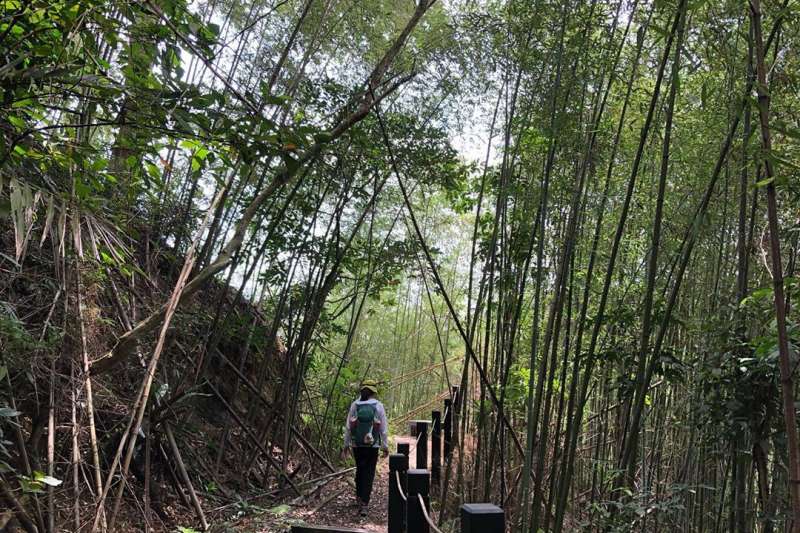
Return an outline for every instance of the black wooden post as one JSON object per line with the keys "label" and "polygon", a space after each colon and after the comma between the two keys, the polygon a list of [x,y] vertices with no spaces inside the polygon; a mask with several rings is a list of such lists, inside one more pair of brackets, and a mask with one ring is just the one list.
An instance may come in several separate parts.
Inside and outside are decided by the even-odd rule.
{"label": "black wooden post", "polygon": [[451,439],[454,441],[458,441],[459,419],[458,414],[461,403],[461,399],[459,393],[459,386],[451,386],[451,394],[453,415],[451,429]]}
{"label": "black wooden post", "polygon": [[[405,529],[406,502],[402,499],[401,490],[407,492],[407,484],[408,456],[401,454],[392,454],[389,459],[388,523],[388,533],[403,533]],[[398,479],[399,478],[400,485],[398,488]]]}
{"label": "black wooden post", "polygon": [[431,473],[432,483],[438,484],[440,479],[441,461],[441,447],[442,443],[441,434],[441,411],[432,411],[431,445]]}
{"label": "black wooden post", "polygon": [[444,400],[444,417],[442,426],[444,442],[444,458],[446,462],[450,458],[452,447],[451,438],[452,440],[452,400],[448,398]]}
{"label": "black wooden post", "polygon": [[464,504],[461,508],[461,533],[504,533],[505,529],[505,519],[503,510],[495,505],[483,503],[476,503],[472,504]]}
{"label": "black wooden post", "polygon": [[428,470],[422,469],[413,469],[408,471],[407,479],[408,483],[407,521],[406,521],[408,533],[429,533],[430,529],[423,513],[419,498],[421,496],[425,505],[425,511],[430,511],[429,485],[430,481],[430,474]]}
{"label": "black wooden post", "polygon": [[410,444],[407,442],[403,442],[401,443],[397,443],[397,452],[398,454],[402,454],[408,458],[410,454]]}
{"label": "black wooden post", "polygon": [[428,423],[425,421],[417,421],[417,436],[416,459],[415,467],[418,469],[427,469],[428,441]]}

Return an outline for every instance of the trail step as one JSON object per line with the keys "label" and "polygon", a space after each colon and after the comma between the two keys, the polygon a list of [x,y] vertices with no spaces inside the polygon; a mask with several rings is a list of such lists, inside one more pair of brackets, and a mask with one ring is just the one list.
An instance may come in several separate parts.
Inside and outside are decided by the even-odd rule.
{"label": "trail step", "polygon": [[335,526],[336,527],[313,525],[296,525],[291,528],[291,533],[370,533],[363,529],[341,527]]}

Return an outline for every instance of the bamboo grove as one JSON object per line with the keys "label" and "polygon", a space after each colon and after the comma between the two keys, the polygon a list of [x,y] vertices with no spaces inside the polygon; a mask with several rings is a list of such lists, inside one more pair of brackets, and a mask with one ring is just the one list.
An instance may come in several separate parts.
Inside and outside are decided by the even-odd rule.
{"label": "bamboo grove", "polygon": [[800,232],[800,4],[795,0],[706,1],[702,0],[140,0],[5,0],[0,19],[0,526],[30,531],[174,531],[176,527],[254,529],[236,525],[260,508],[301,502],[316,482],[338,472],[342,420],[363,378],[378,379],[394,433],[459,387],[456,452],[445,466],[437,519],[443,531],[455,531],[460,503],[491,500],[505,509],[509,531],[800,532],[800,447],[796,409],[798,259]]}

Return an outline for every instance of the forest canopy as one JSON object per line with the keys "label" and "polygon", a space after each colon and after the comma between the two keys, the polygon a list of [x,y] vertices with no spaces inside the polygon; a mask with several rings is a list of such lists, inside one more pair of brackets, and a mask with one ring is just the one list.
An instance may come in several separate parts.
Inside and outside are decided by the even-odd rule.
{"label": "forest canopy", "polygon": [[502,507],[508,531],[800,531],[800,447],[797,412],[800,185],[800,4],[796,1],[598,0],[3,0],[0,20],[0,531],[168,531],[198,529],[285,531],[302,511],[325,512],[327,483],[342,483],[351,459],[339,457],[348,408],[366,379],[377,381],[394,442],[447,399],[455,430],[432,510],[441,531],[458,531],[460,504],[491,501]]}

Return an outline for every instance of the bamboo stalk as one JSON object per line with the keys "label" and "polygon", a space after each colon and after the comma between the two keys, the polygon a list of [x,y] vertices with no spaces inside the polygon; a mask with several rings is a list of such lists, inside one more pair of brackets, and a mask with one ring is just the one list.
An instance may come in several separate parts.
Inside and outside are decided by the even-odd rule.
{"label": "bamboo stalk", "polygon": [[[97,496],[99,497],[103,490],[98,443],[95,422],[94,405],[91,376],[89,372],[89,359],[87,349],[86,331],[83,314],[83,290],[80,260],[77,260],[75,266],[77,315],[80,335],[80,349],[82,361],[82,371],[84,382],[86,409],[89,431],[93,479]],[[101,531],[105,530],[106,523],[104,506],[100,502],[99,507]]]}
{"label": "bamboo stalk", "polygon": [[[47,452],[48,476],[55,477],[55,387],[56,374],[55,369],[55,357],[50,362],[50,377],[48,399],[48,425]],[[47,489],[48,507],[48,518],[47,529],[48,533],[55,533],[56,529],[55,521],[56,517],[55,504],[55,488],[49,485]]]}
{"label": "bamboo stalk", "polygon": [[72,463],[72,478],[74,495],[73,506],[73,519],[75,531],[79,531],[81,524],[81,502],[80,479],[79,472],[81,461],[80,461],[79,438],[79,428],[77,416],[77,399],[76,390],[78,382],[75,375],[74,362],[71,365],[70,381],[71,409]]}
{"label": "bamboo stalk", "polygon": [[164,428],[166,436],[174,458],[175,458],[178,469],[184,484],[188,491],[190,499],[204,531],[208,529],[209,525],[206,519],[200,502],[197,496],[192,484],[173,434],[172,430],[169,423],[164,423]]}
{"label": "bamboo stalk", "polygon": [[784,285],[777,209],[776,176],[770,156],[772,152],[772,143],[770,125],[770,98],[765,59],[765,46],[763,41],[760,0],[749,0],[751,21],[753,26],[758,102],[762,148],[766,156],[763,161],[765,171],[770,251],[772,266],[772,282],[778,341],[780,376],[789,465],[787,479],[791,505],[791,514],[787,525],[790,533],[800,532],[800,438],[797,428],[792,357],[790,353],[786,322],[786,299],[784,293]]}

